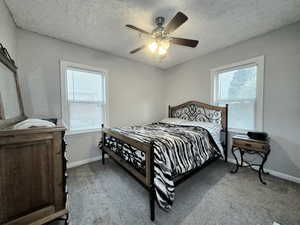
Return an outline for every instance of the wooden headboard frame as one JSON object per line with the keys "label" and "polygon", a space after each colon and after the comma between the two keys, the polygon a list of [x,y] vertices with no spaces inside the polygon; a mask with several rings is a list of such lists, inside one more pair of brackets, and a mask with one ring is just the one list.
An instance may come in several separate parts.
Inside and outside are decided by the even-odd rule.
{"label": "wooden headboard frame", "polygon": [[221,124],[222,128],[223,128],[222,132],[224,133],[224,140],[223,144],[225,156],[225,161],[227,161],[228,135],[228,104],[224,107],[216,106],[203,103],[196,101],[189,101],[182,104],[175,106],[169,106],[168,113],[169,118],[180,118],[195,121],[200,121],[211,122]]}

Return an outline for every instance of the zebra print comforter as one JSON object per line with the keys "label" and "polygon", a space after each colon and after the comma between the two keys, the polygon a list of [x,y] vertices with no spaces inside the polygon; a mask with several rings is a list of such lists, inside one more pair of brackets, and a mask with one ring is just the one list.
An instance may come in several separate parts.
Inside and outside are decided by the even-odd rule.
{"label": "zebra print comforter", "polygon": [[[201,127],[190,127],[159,123],[142,126],[134,126],[122,128],[112,128],[111,130],[142,142],[149,143],[152,139],[154,142],[154,163],[155,175],[154,182],[157,201],[162,208],[166,209],[170,209],[175,197],[175,193],[174,178],[200,166],[212,157],[221,155],[221,152],[209,132],[205,129]],[[112,137],[107,137],[105,144],[112,150],[135,167],[140,172],[144,174],[145,172],[145,158],[144,153],[135,148],[124,143],[122,144]]]}

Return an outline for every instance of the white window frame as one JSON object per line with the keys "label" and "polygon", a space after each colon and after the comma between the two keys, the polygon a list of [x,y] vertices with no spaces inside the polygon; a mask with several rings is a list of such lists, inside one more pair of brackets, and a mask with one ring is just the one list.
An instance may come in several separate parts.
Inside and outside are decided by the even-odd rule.
{"label": "white window frame", "polygon": [[77,63],[66,61],[61,60],[60,63],[60,67],[61,95],[61,109],[62,121],[65,126],[67,129],[66,135],[71,135],[87,133],[94,132],[98,132],[102,131],[102,128],[92,129],[87,129],[75,131],[72,131],[68,128],[70,127],[69,116],[69,108],[67,96],[67,73],[66,75],[67,68],[74,68],[76,69],[85,71],[85,70],[99,73],[103,74],[104,78],[104,91],[105,95],[104,116],[104,125],[105,127],[109,127],[109,115],[108,111],[109,107],[108,99],[108,90],[107,86],[108,82],[108,71],[104,69],[99,68],[92,66]]}
{"label": "white window frame", "polygon": [[[210,70],[211,78],[211,102],[212,104],[216,104],[216,96],[218,92],[217,87],[218,89],[217,80],[217,76],[220,72],[224,72],[251,66],[252,65],[256,65],[257,67],[256,88],[256,93],[255,116],[255,126],[254,130],[257,131],[263,131],[263,102],[264,82],[264,55],[238,62],[232,64],[221,66]],[[243,129],[229,128],[229,131],[239,133],[245,133],[249,130]],[[229,109],[230,111],[230,106]]]}

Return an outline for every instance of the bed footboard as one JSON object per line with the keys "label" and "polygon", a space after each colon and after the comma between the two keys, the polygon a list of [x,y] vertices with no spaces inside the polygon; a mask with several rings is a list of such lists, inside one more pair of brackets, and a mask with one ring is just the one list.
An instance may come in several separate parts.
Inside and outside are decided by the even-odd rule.
{"label": "bed footboard", "polygon": [[[121,166],[131,175],[138,181],[149,191],[150,211],[150,217],[153,222],[155,218],[155,201],[154,178],[154,153],[153,142],[147,143],[141,142],[136,140],[120,134],[107,129],[103,129],[102,134],[102,163],[105,164],[105,154],[107,154],[115,161]],[[121,157],[108,147],[106,145],[106,139],[107,135],[113,137],[121,142],[125,143],[132,146],[145,153],[145,163],[146,161],[145,170],[145,175],[141,174],[134,168],[125,160],[121,158]]]}

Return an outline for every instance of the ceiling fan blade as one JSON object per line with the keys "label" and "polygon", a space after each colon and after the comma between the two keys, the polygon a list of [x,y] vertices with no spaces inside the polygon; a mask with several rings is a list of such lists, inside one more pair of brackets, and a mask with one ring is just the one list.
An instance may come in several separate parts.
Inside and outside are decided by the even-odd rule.
{"label": "ceiling fan blade", "polygon": [[144,30],[129,24],[128,24],[125,26],[129,28],[137,31],[148,35],[152,34]]}
{"label": "ceiling fan blade", "polygon": [[185,22],[188,20],[188,17],[184,14],[182,12],[178,12],[167,25],[165,28],[165,31],[168,33],[170,33],[174,31]]}
{"label": "ceiling fan blade", "polygon": [[131,51],[130,50],[130,54],[133,54],[145,48],[147,46],[145,45],[142,46]]}
{"label": "ceiling fan blade", "polygon": [[197,46],[199,41],[197,40],[188,39],[180,38],[172,37],[171,42],[171,43],[179,45],[181,45],[194,48]]}

